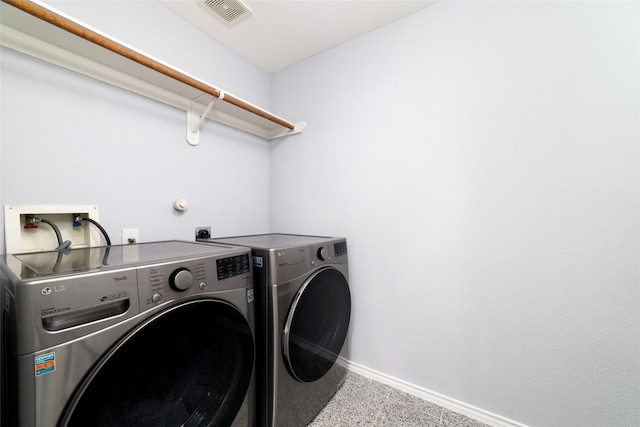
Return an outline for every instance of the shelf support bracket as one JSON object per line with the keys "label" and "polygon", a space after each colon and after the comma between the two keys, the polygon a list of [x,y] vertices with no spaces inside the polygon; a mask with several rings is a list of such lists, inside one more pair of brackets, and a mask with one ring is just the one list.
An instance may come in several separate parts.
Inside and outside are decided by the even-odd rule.
{"label": "shelf support bracket", "polygon": [[195,104],[192,100],[191,109],[187,111],[187,141],[190,145],[195,146],[199,144],[199,131],[201,126],[205,120],[208,114],[214,105],[217,100],[222,100],[224,97],[224,91],[220,90],[220,96],[217,98],[214,97],[210,103],[209,103],[204,112],[200,117],[195,110]]}

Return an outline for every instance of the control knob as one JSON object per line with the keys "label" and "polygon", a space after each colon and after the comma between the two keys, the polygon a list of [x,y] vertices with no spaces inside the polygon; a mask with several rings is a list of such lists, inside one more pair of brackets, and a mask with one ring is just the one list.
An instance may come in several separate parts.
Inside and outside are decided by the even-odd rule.
{"label": "control knob", "polygon": [[193,274],[186,268],[179,268],[172,273],[169,279],[169,283],[172,288],[177,291],[184,291],[188,289],[191,285],[193,281]]}
{"label": "control knob", "polygon": [[317,254],[318,258],[322,261],[326,260],[328,257],[328,251],[323,247],[322,247],[318,249]]}

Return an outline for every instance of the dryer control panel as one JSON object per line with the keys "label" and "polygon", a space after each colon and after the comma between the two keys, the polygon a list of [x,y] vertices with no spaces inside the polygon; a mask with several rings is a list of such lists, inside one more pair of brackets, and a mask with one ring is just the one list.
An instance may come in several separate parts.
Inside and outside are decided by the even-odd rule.
{"label": "dryer control panel", "polygon": [[260,274],[265,276],[264,282],[271,286],[283,283],[305,274],[313,269],[332,264],[347,264],[347,239],[343,237],[329,237],[276,233],[253,235],[220,238],[202,238],[197,241],[219,244],[232,245],[251,248],[253,252],[254,266],[260,268]]}
{"label": "dryer control panel", "polygon": [[309,256],[312,266],[317,266],[325,263],[340,262],[347,262],[339,257],[345,257],[347,253],[346,241],[341,241],[339,242],[328,242],[321,244],[309,246]]}

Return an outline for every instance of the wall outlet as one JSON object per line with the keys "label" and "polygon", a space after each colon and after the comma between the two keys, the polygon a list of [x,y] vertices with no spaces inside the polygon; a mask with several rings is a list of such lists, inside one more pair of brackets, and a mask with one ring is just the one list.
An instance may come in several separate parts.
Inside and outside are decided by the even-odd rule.
{"label": "wall outlet", "polygon": [[137,229],[122,229],[122,244],[130,244],[139,243],[139,230]]}
{"label": "wall outlet", "polygon": [[196,240],[201,238],[203,239],[210,238],[211,236],[211,227],[209,226],[197,226],[195,230],[195,236]]}

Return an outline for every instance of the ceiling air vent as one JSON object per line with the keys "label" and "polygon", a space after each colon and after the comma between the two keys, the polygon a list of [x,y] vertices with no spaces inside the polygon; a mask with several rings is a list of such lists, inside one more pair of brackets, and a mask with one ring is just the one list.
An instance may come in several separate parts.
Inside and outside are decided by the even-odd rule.
{"label": "ceiling air vent", "polygon": [[200,2],[207,10],[220,19],[228,26],[230,27],[236,24],[252,14],[252,10],[240,0],[201,0]]}

